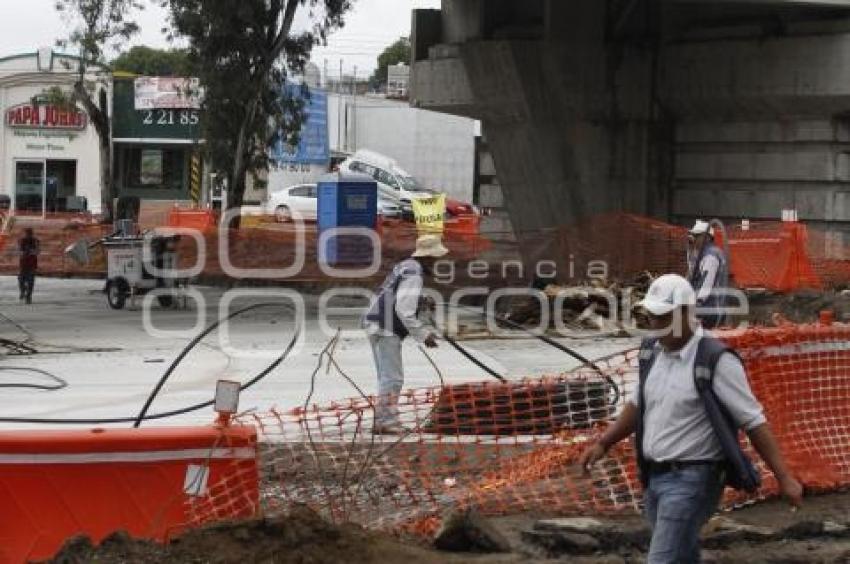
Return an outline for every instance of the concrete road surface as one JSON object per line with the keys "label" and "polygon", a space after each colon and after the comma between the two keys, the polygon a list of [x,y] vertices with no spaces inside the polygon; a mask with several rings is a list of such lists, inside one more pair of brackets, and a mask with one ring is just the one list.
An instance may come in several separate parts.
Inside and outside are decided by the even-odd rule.
{"label": "concrete road surface", "polygon": [[[218,288],[196,288],[206,305],[185,310],[150,308],[149,323],[162,334],[152,334],[146,327],[143,309],[115,311],[107,306],[101,281],[38,279],[32,306],[19,303],[16,278],[0,276],[0,338],[27,342],[41,353],[27,356],[0,355],[0,367],[30,367],[47,371],[67,381],[68,387],[57,392],[0,388],[0,417],[73,418],[134,417],[163,372],[198,331],[192,328],[218,320],[221,304],[233,296]],[[217,379],[246,381],[270,363],[292,338],[295,317],[290,307],[255,311],[230,323],[227,333],[232,337],[225,343],[216,332],[188,355],[152,406],[151,413],[176,409],[211,399]],[[323,331],[317,313],[318,295],[304,296],[304,338],[294,353],[264,381],[242,394],[240,409],[292,408],[303,404],[320,351],[330,342],[333,330]],[[535,339],[474,340],[464,344],[481,359],[512,378],[561,372],[577,365],[570,357]],[[366,393],[375,393],[376,387],[371,351],[354,314],[343,323],[348,330],[337,345],[334,358]],[[447,382],[482,381],[489,377],[444,343],[431,354]],[[407,388],[439,384],[438,376],[414,342],[403,346]],[[338,374],[326,375],[324,369],[318,375],[313,402],[321,404],[358,395]],[[634,340],[600,338],[563,341],[586,356],[596,358],[635,346]],[[210,409],[149,424],[190,424],[211,422],[214,413]],[[0,370],[0,382],[50,383],[42,376],[15,370]],[[230,311],[250,304],[285,298],[255,295],[234,299]],[[23,428],[22,424],[0,423],[0,428]],[[280,291],[255,289],[250,292]]]}

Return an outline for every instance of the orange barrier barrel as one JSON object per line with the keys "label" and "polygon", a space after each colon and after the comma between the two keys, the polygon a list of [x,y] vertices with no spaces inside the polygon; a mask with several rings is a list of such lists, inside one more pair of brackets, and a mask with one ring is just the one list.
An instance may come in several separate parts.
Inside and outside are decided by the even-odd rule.
{"label": "orange barrier barrel", "polygon": [[188,514],[192,503],[207,503],[224,482],[228,486],[227,508],[230,513],[242,517],[253,517],[258,510],[257,437],[253,427],[193,427],[173,428],[0,432],[0,540],[0,563],[11,564],[51,558],[68,538],[83,534],[97,543],[113,532],[124,529],[134,537],[163,541],[180,532],[190,520]]}
{"label": "orange barrier barrel", "polygon": [[195,229],[205,234],[211,233],[216,228],[216,211],[209,209],[185,209],[174,207],[169,211],[167,227],[189,228]]}

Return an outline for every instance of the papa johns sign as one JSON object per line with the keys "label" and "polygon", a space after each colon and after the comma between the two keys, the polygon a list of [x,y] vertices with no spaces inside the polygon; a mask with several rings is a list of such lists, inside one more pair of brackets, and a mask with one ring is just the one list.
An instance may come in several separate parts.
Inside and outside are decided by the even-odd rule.
{"label": "papa johns sign", "polygon": [[88,122],[88,115],[81,110],[66,110],[51,104],[42,105],[23,104],[6,109],[6,124],[12,128],[42,129],[53,130],[84,130]]}

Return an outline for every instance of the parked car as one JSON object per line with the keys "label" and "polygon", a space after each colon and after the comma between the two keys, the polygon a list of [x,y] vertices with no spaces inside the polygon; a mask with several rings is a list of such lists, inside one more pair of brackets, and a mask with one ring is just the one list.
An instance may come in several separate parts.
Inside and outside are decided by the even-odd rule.
{"label": "parked car", "polygon": [[266,214],[273,214],[278,222],[287,222],[292,220],[292,216],[296,214],[306,221],[316,221],[318,214],[318,192],[316,184],[300,184],[269,193],[265,206]]}
{"label": "parked car", "polygon": [[395,202],[379,197],[378,202],[378,213],[381,217],[391,219],[398,219],[402,218],[402,208]]}
{"label": "parked car", "polygon": [[[431,189],[425,187],[414,177],[398,166],[397,162],[390,158],[375,152],[367,150],[359,150],[340,165],[340,171],[364,174],[370,176],[377,181],[380,196],[399,203],[403,216],[413,218],[411,201],[415,198],[430,197],[439,193]],[[459,201],[451,198],[446,198],[446,211],[448,216],[479,215],[479,210],[472,204]]]}
{"label": "parked car", "polygon": [[[318,189],[316,184],[300,184],[270,193],[265,204],[265,214],[274,215],[278,222],[287,222],[293,219],[293,211],[300,215],[305,221],[315,221],[318,216]],[[398,218],[402,216],[402,208],[395,202],[379,195],[377,213],[383,217],[392,218]]]}

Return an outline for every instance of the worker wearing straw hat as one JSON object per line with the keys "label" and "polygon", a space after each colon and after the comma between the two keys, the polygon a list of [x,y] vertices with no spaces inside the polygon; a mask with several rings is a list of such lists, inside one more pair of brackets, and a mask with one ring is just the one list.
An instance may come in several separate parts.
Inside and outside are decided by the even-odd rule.
{"label": "worker wearing straw hat", "polygon": [[402,434],[405,430],[400,423],[398,407],[399,398],[404,382],[402,359],[402,342],[408,335],[431,349],[437,346],[436,335],[425,328],[424,324],[417,316],[425,275],[431,273],[435,262],[450,252],[443,244],[440,235],[428,234],[418,237],[415,251],[411,257],[397,264],[384,280],[371,304],[363,322],[372,350],[377,372],[379,394],[373,430],[374,434]]}

